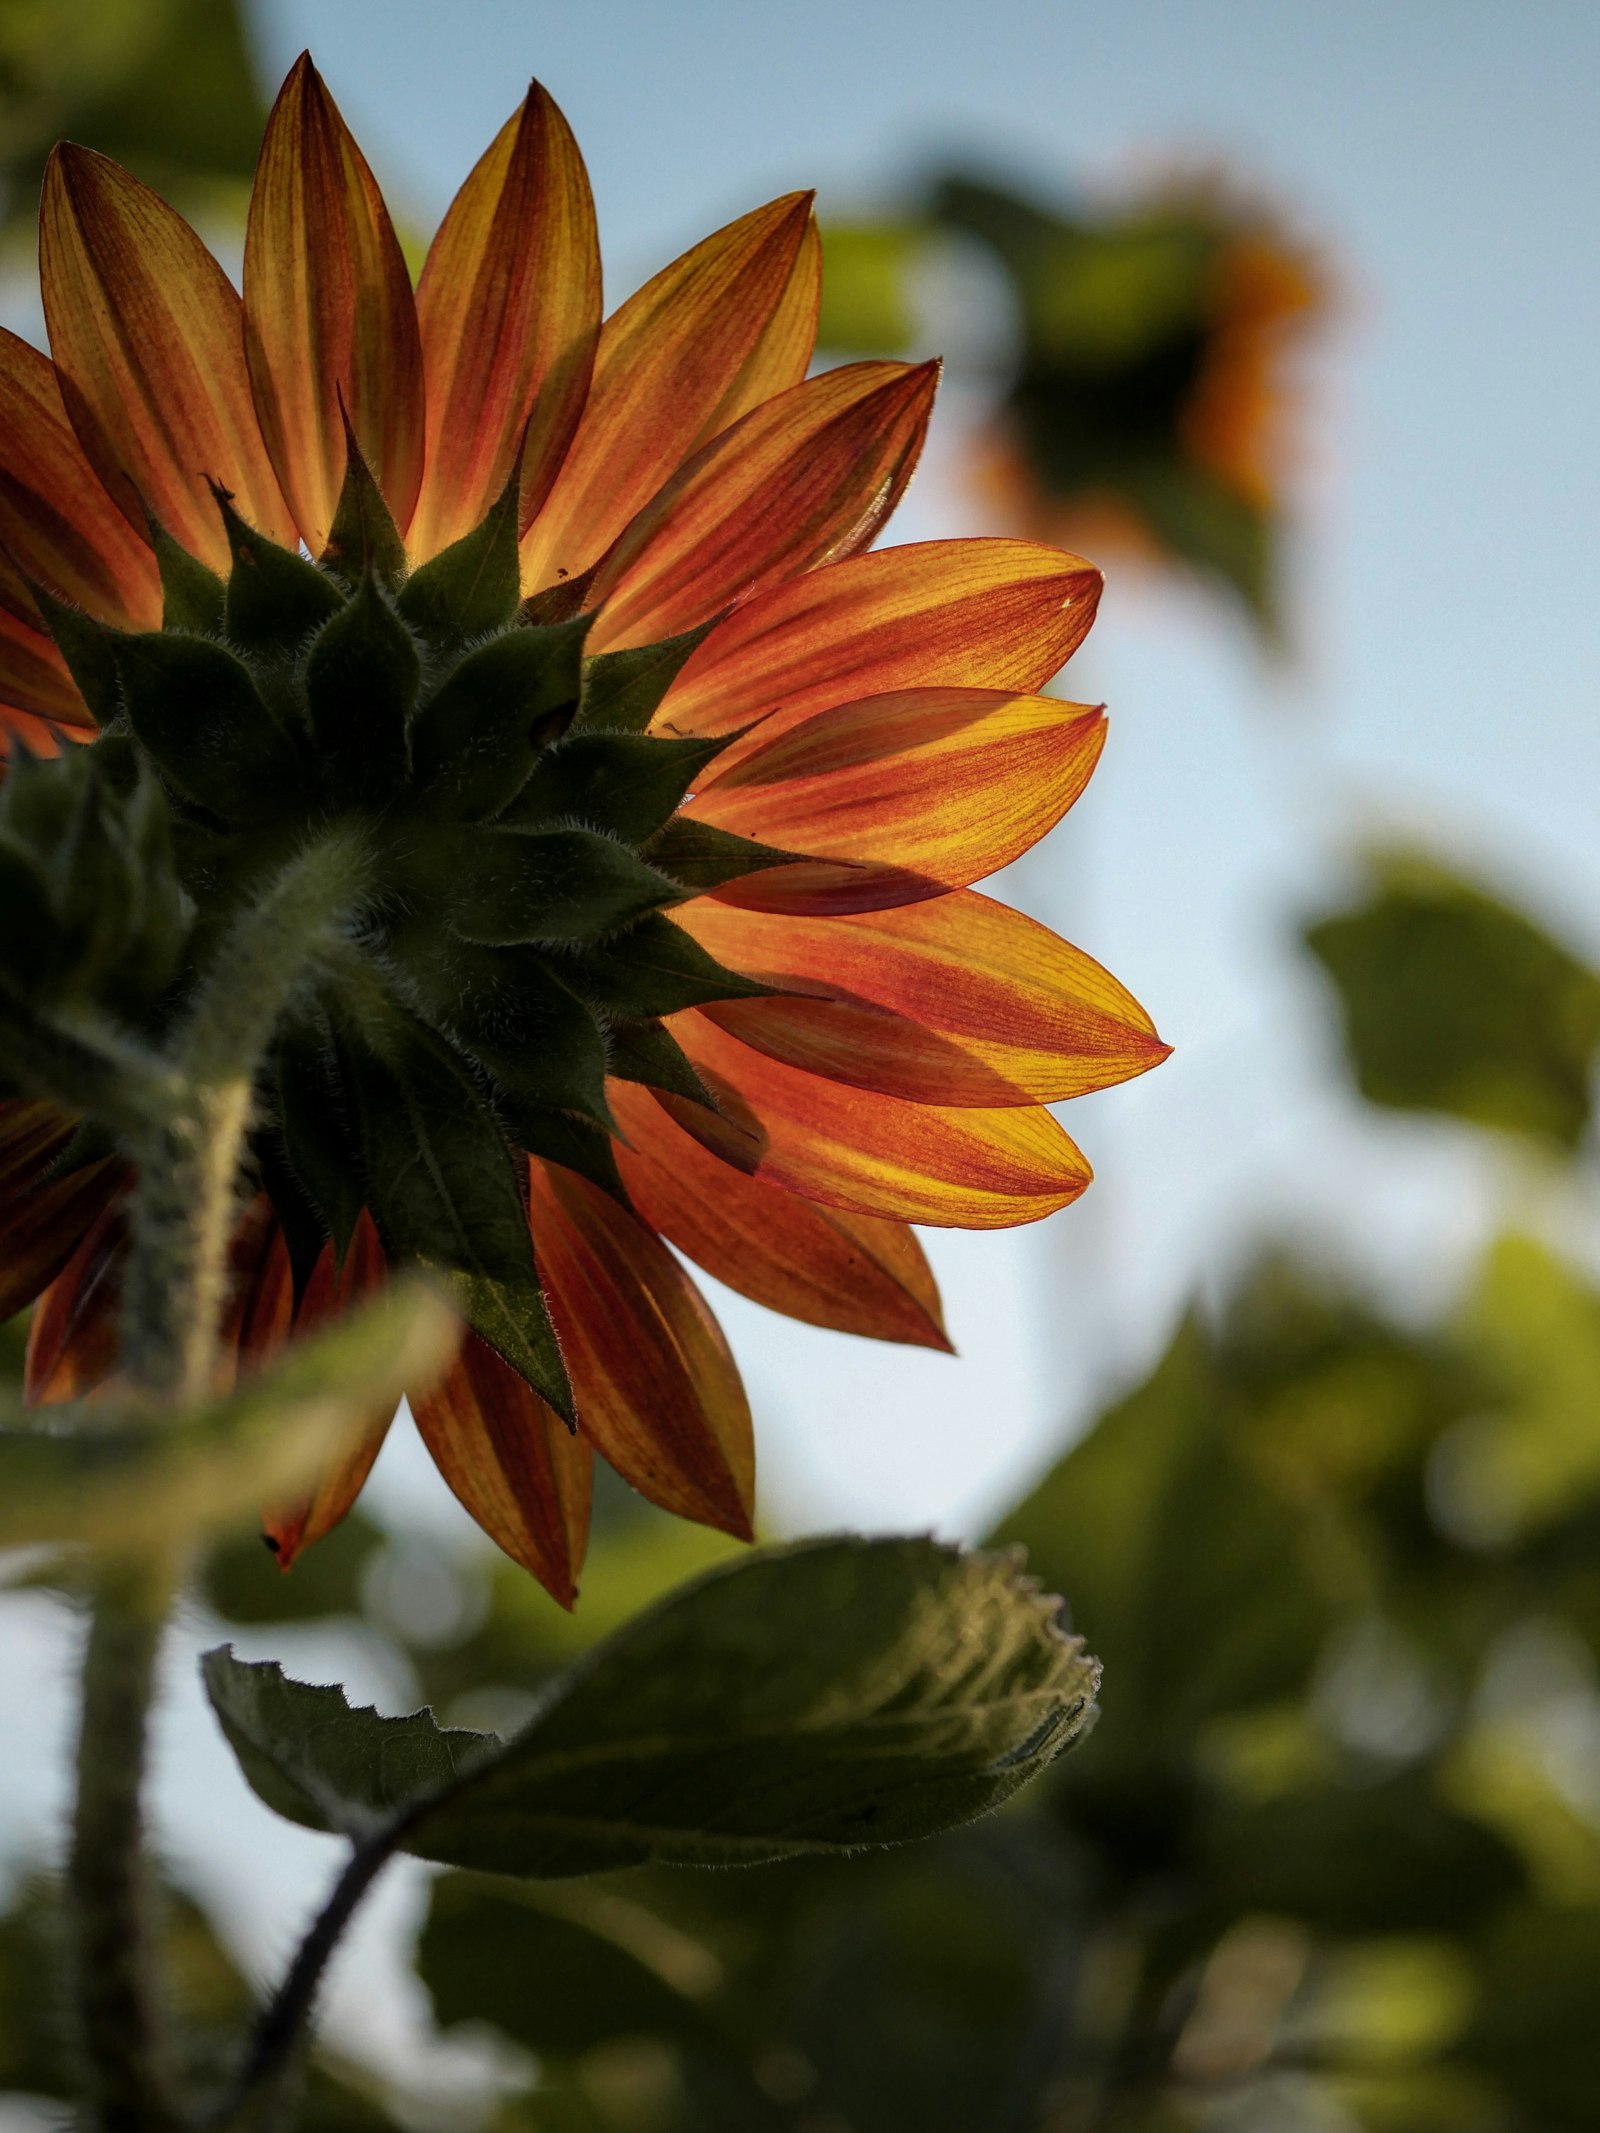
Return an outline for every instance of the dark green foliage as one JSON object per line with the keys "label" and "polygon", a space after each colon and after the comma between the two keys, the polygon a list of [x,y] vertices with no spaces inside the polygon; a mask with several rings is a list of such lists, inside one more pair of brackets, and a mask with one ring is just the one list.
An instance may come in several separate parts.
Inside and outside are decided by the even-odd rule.
{"label": "dark green foliage", "polygon": [[231,823],[255,827],[283,814],[287,801],[305,803],[311,776],[306,739],[273,710],[250,669],[235,652],[212,640],[173,632],[124,637],[116,650],[122,703],[134,736],[178,796]]}
{"label": "dark green foliage", "polygon": [[788,863],[798,855],[749,840],[686,815],[673,818],[646,847],[647,858],[691,894],[709,891],[745,875]]}
{"label": "dark green foliage", "polygon": [[346,417],[346,469],[328,543],[320,560],[353,590],[371,575],[388,590],[395,591],[406,577],[405,544]]}
{"label": "dark green foliage", "polygon": [[520,453],[500,497],[480,525],[421,566],[406,582],[398,597],[399,614],[430,643],[448,650],[511,626],[520,600],[518,495],[520,470]]}
{"label": "dark green foliage", "polygon": [[536,942],[587,942],[607,936],[678,897],[677,889],[619,840],[589,829],[514,830],[490,826],[462,839],[451,853],[456,875],[450,922],[463,939],[494,947]]}
{"label": "dark green foliage", "polygon": [[332,795],[353,805],[380,805],[400,792],[407,780],[409,765],[408,725],[423,673],[417,643],[374,578],[369,575],[321,628],[311,646],[306,662],[305,701],[320,772]]}
{"label": "dark green foliage", "polygon": [[299,641],[317,630],[344,606],[344,596],[333,579],[303,557],[258,533],[237,515],[226,491],[216,490],[216,499],[228,534],[232,565],[226,588],[223,628],[228,640],[242,652],[270,656],[292,656]]}
{"label": "dark green foliage", "polygon": [[460,660],[420,709],[412,735],[414,776],[430,807],[462,820],[479,821],[495,816],[512,803],[525,784],[543,748],[569,725],[581,685],[582,645],[588,624],[580,620],[507,632],[490,638]]}
{"label": "dark green foliage", "polygon": [[1305,939],[1338,988],[1350,1065],[1363,1096],[1387,1107],[1440,1111],[1573,1150],[1584,1136],[1591,1118],[1594,1068],[1600,1051],[1600,976],[1520,912],[1418,855],[1392,852],[1374,861],[1369,890],[1359,905],[1307,928]]}
{"label": "dark green foliage", "polygon": [[160,522],[152,520],[151,529],[163,592],[163,630],[206,635],[222,633],[226,617],[228,589],[223,580],[179,544]]}
{"label": "dark green foliage", "polygon": [[583,729],[643,734],[674,680],[714,625],[708,622],[678,636],[649,645],[601,654],[585,663],[581,703],[576,722]]}
{"label": "dark green foliage", "polygon": [[723,967],[680,927],[661,915],[647,916],[612,940],[591,950],[582,963],[580,981],[585,994],[609,1015],[633,1021],[719,1000],[763,996],[773,989]]}
{"label": "dark green foliage", "polygon": [[347,1097],[338,1049],[325,1022],[292,1021],[282,1030],[275,1048],[278,1138],[290,1176],[319,1218],[322,1234],[332,1239],[337,1258],[342,1262],[363,1206],[363,1174],[358,1162],[354,1119],[346,1115]]}
{"label": "dark green foliage", "polygon": [[676,739],[604,732],[574,732],[542,754],[513,808],[513,819],[522,824],[561,818],[603,825],[632,844],[642,844],[665,827],[703,769],[726,745],[726,739]]}

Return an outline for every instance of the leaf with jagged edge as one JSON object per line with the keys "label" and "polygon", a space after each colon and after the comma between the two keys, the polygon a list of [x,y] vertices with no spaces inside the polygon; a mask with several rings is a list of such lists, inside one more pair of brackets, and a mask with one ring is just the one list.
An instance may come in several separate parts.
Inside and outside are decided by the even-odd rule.
{"label": "leaf with jagged edge", "polygon": [[742,1557],[679,1589],[554,1680],[530,1721],[511,1739],[439,1729],[427,1713],[392,1720],[348,1707],[340,1691],[292,1683],[275,1663],[243,1664],[223,1647],[201,1662],[213,1707],[257,1794],[288,1818],[447,1864],[546,1879],[647,1862],[730,1865],[910,1841],[962,1823],[999,1805],[1079,1736],[1091,1716],[1099,1668],[1058,1626],[1059,1604],[1021,1574],[1019,1557],[975,1555],[929,1538],[843,1538],[805,1542]]}

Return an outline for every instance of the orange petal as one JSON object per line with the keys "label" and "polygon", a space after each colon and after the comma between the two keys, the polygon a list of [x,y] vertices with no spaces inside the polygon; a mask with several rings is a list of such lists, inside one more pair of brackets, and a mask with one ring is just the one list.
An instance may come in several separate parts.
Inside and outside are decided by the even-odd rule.
{"label": "orange petal", "polygon": [[827,1078],[924,1104],[991,1106],[1056,1102],[1131,1079],[1168,1055],[1143,1008],[1100,964],[1029,917],[965,889],[929,901],[850,916],[798,917],[736,909],[704,897],[680,909],[677,922],[725,966],[807,995],[728,1001],[702,1010],[706,1017],[762,1053]]}
{"label": "orange petal", "polygon": [[284,83],[268,121],[252,196],[244,257],[245,338],[260,427],[283,491],[311,553],[320,555],[326,545],[345,470],[347,450],[341,402],[396,522],[404,528],[416,500],[424,460],[423,360],[409,275],[376,181],[308,56],[303,54]]}
{"label": "orange petal", "polygon": [[[31,578],[101,619],[136,630],[159,628],[163,607],[154,552],[112,502],[89,463],[67,417],[55,371],[49,360],[15,335],[0,328],[0,549]],[[24,621],[37,621],[37,611],[24,590],[21,602],[2,592]]]}
{"label": "orange petal", "polygon": [[126,1209],[121,1193],[93,1221],[59,1275],[41,1297],[30,1319],[24,1378],[25,1397],[31,1404],[51,1404],[83,1397],[105,1381],[117,1363],[122,1276],[127,1244]]}
{"label": "orange petal", "polygon": [[724,777],[711,765],[688,811],[719,827],[791,851],[819,855],[816,860],[743,878],[720,892],[725,901],[763,910],[810,913],[863,911],[916,900],[981,879],[1021,856],[1055,825],[1084,790],[1104,745],[1105,721],[1100,709],[992,689],[914,689],[835,707],[751,749]]}
{"label": "orange petal", "polygon": [[532,1573],[564,1608],[573,1606],[587,1541],[593,1452],[483,1341],[468,1331],[455,1364],[426,1396],[411,1401],[416,1424],[445,1481],[478,1524],[506,1553]]}
{"label": "orange petal", "polygon": [[460,189],[429,251],[416,296],[426,376],[427,453],[424,486],[407,538],[413,556],[421,561],[476,526],[504,486],[525,431],[522,508],[529,517],[547,495],[583,410],[600,322],[601,286],[597,228],[587,172],[565,119],[537,82]]}
{"label": "orange petal", "polygon": [[52,639],[22,621],[9,607],[0,606],[0,697],[19,710],[66,725],[92,730],[96,724]]}
{"label": "orange petal", "polygon": [[88,1231],[126,1182],[126,1168],[109,1157],[56,1180],[42,1175],[73,1138],[74,1123],[48,1105],[22,1100],[0,1102],[0,1323],[27,1305],[60,1274]]}
{"label": "orange petal", "polygon": [[615,1081],[608,1088],[613,1110],[628,1142],[615,1150],[624,1181],[639,1214],[714,1277],[763,1305],[805,1322],[883,1340],[950,1351],[936,1285],[919,1243],[906,1225],[816,1205],[761,1179],[744,1176],[714,1156],[671,1121],[644,1089]]}
{"label": "orange petal", "polygon": [[570,1171],[535,1161],[531,1165],[531,1223],[550,1310],[570,1373],[581,1431],[636,1490],[665,1509],[747,1540],[752,1534],[754,1450],[749,1407],[727,1343],[698,1290],[659,1237],[605,1193]]}
{"label": "orange petal", "polygon": [[699,452],[628,525],[602,561],[588,599],[600,612],[589,642],[594,651],[647,643],[685,630],[774,583],[855,553],[870,543],[899,500],[921,450],[937,376],[936,366],[872,362],[845,366],[791,388],[753,411]]}
{"label": "orange petal", "polygon": [[718,775],[811,715],[846,702],[925,685],[975,686],[1029,692],[1039,689],[1082,642],[1092,623],[1103,581],[1095,566],[1064,551],[1018,540],[974,539],[931,542],[883,550],[807,574],[755,597],[723,621],[696,650],[670,689],[654,722],[659,729],[686,734],[724,734],[760,721],[756,731],[718,757]]}
{"label": "orange petal", "polygon": [[[714,1093],[729,1090],[734,1106],[758,1117],[766,1138],[743,1159],[751,1174],[846,1211],[941,1226],[982,1229],[1008,1227],[1039,1219],[1072,1202],[1091,1181],[1090,1167],[1047,1110],[1028,1107],[997,1109],[935,1107],[842,1085],[761,1056],[692,1010],[671,1019],[670,1028]],[[660,1097],[672,1116],[705,1145],[731,1153],[733,1137],[707,1129],[703,1110],[679,1098]]]}
{"label": "orange petal", "polygon": [[[301,1552],[341,1522],[359,1494],[393,1421],[393,1409],[385,1407],[324,1473],[309,1497],[295,1505],[271,1508],[263,1515],[263,1529],[281,1568],[287,1570]],[[292,1325],[297,1335],[339,1315],[361,1296],[382,1285],[387,1276],[384,1255],[370,1217],[363,1210],[341,1269],[335,1275],[332,1246],[327,1247],[312,1273]],[[240,1346],[264,1357],[283,1336],[287,1324],[281,1300],[290,1282],[289,1258],[280,1238],[271,1262],[261,1280],[252,1321]],[[255,1319],[262,1321],[263,1335],[257,1339]]]}
{"label": "orange petal", "polygon": [[246,365],[239,298],[192,228],[150,190],[105,156],[65,143],[53,152],[45,176],[41,212],[41,285],[52,350],[67,412],[92,466],[130,523],[142,533],[148,506],[182,545],[224,574],[230,561],[227,539],[207,484],[208,477],[228,487],[245,518],[275,540],[294,542],[294,529],[260,436]]}
{"label": "orange petal", "polygon": [[523,583],[531,590],[587,569],[690,456],[752,407],[803,379],[815,335],[819,253],[806,194],[792,194],[741,218],[705,240],[659,273],[607,320],[601,332],[587,407],[560,476],[523,543]]}

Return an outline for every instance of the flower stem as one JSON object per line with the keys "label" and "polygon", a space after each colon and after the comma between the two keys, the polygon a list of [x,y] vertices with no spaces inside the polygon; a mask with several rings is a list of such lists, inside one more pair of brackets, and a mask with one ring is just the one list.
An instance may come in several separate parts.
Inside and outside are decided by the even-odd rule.
{"label": "flower stem", "polygon": [[[199,986],[174,1049],[172,1079],[146,1084],[163,1098],[125,1138],[138,1170],[130,1206],[130,1249],[123,1301],[122,1365],[130,1390],[171,1418],[198,1404],[212,1389],[220,1324],[227,1299],[228,1254],[255,1076],[281,1013],[309,970],[346,924],[361,894],[365,853],[353,834],[337,831],[290,864],[231,929]],[[93,2120],[100,2133],[166,2133],[180,2123],[154,1978],[152,1891],[142,1852],[141,1798],[150,1702],[166,1608],[182,1570],[180,1539],[136,1535],[129,1556],[99,1566],[85,1663],[69,1879],[74,1908],[75,1986]]]}

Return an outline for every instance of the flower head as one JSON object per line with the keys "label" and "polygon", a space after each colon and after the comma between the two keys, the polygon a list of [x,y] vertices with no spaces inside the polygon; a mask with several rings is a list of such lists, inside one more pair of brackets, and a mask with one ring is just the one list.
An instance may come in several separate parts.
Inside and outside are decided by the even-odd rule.
{"label": "flower head", "polygon": [[[891,1340],[946,1346],[935,1287],[909,1223],[996,1227],[1043,1217],[1082,1192],[1090,1170],[1045,1105],[1144,1071],[1166,1052],[1138,1003],[1089,957],[971,887],[1041,838],[1084,788],[1105,736],[1101,711],[1038,694],[1091,625],[1100,578],[1081,558],[1017,540],[869,549],[913,470],[932,400],[933,368],[871,361],[808,378],[818,295],[818,243],[804,196],[751,212],[670,265],[602,324],[595,221],[581,159],[557,109],[536,86],[469,177],[433,244],[415,294],[373,177],[309,61],[299,62],[273,108],[255,185],[240,298],[183,220],[112,162],[60,148],[44,186],[41,267],[52,357],[0,340],[0,723],[26,752],[83,738],[128,808],[158,780],[194,922],[158,935],[179,971],[137,1010],[159,1028],[235,911],[321,825],[359,826],[374,888],[337,968],[305,989],[275,1041],[251,1148],[255,1195],[234,1239],[233,1350],[256,1357],[407,1261],[439,1269],[470,1328],[453,1372],[415,1411],[444,1477],[484,1528],[566,1602],[576,1590],[594,1451],[671,1511],[748,1534],[754,1469],[749,1413],[727,1345],[669,1242],[736,1289],[794,1317]],[[0,1317],[37,1297],[28,1364],[34,1398],[79,1391],[113,1367],[125,1167],[46,1106],[0,1103]],[[376,1415],[367,1444],[267,1527],[285,1563],[349,1508],[390,1420]]]}

